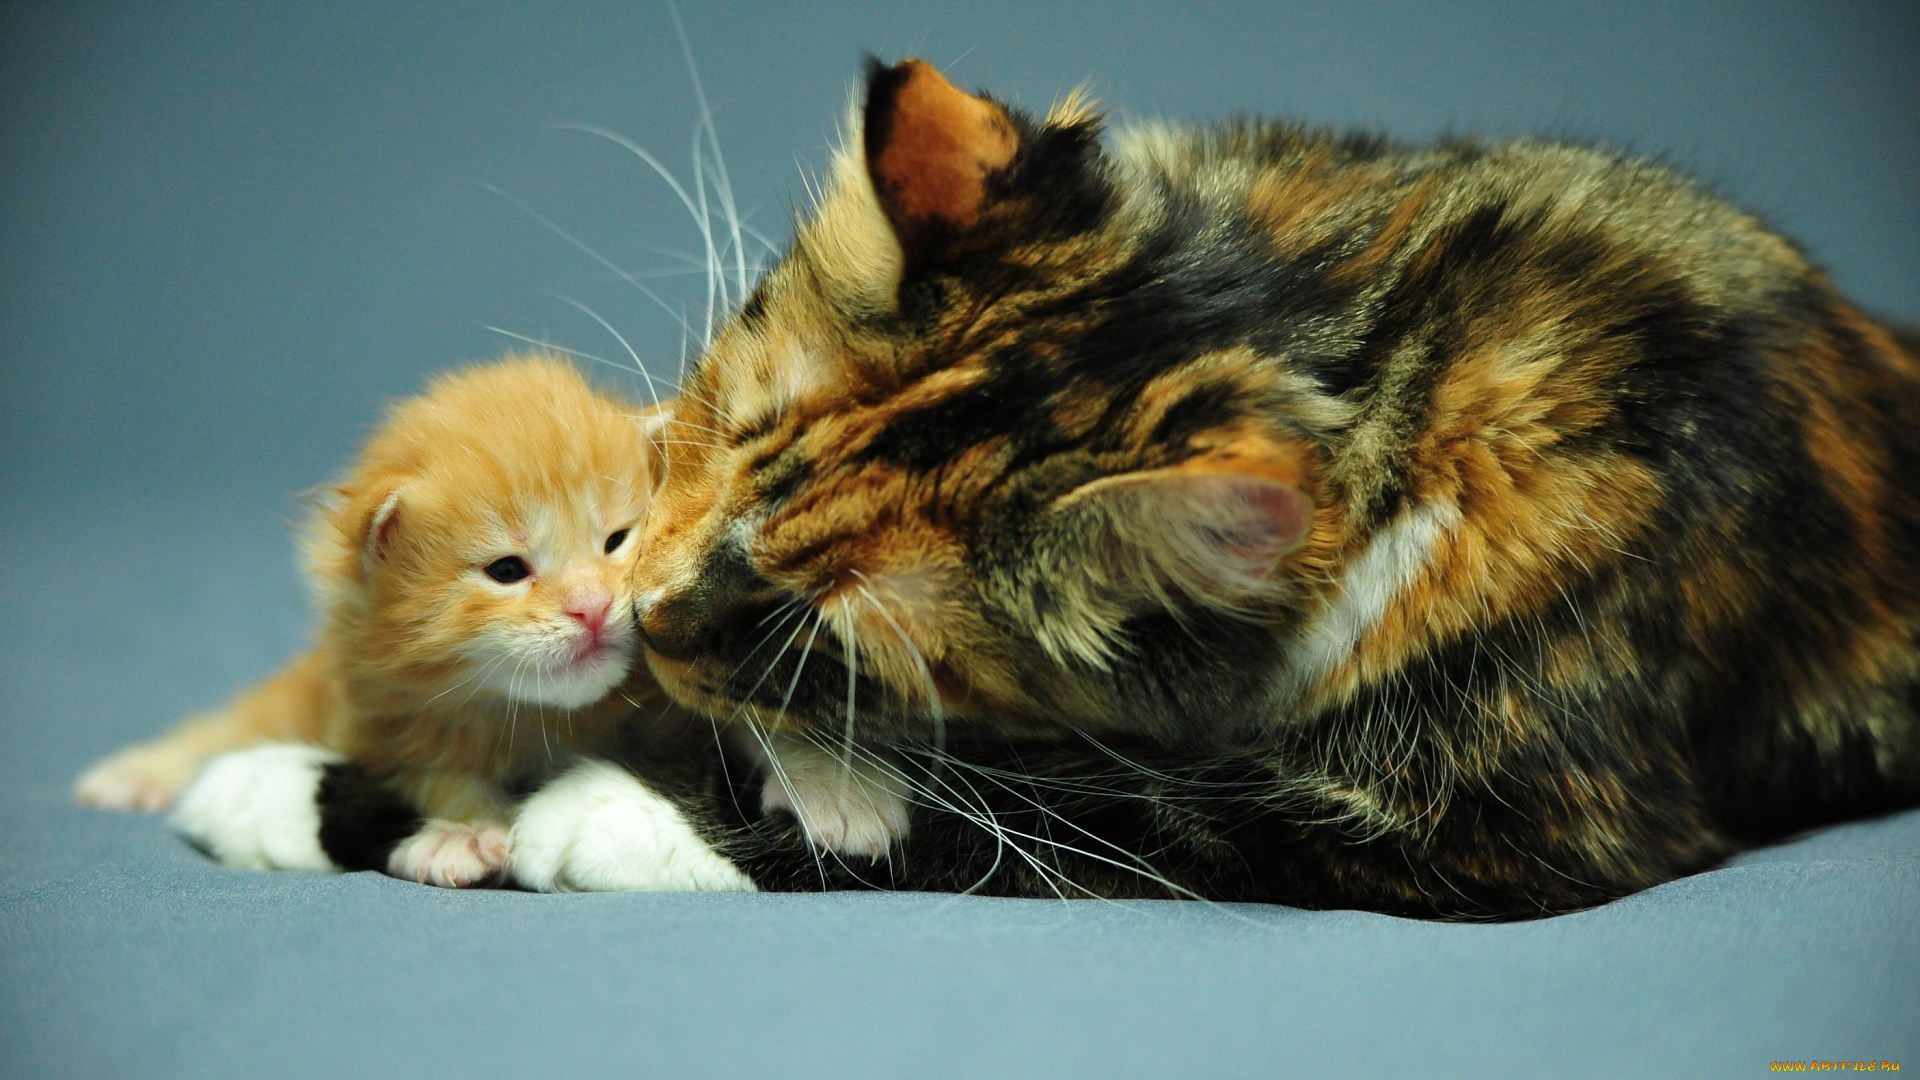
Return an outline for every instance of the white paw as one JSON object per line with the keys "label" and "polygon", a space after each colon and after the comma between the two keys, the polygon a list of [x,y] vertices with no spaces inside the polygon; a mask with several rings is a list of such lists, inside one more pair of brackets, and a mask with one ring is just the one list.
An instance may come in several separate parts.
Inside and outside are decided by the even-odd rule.
{"label": "white paw", "polygon": [[897,770],[868,761],[846,762],[815,745],[790,738],[780,738],[770,744],[777,759],[777,770],[771,770],[762,787],[762,813],[785,809],[799,821],[809,843],[820,850],[880,859],[908,833],[910,812],[906,789]]}
{"label": "white paw", "polygon": [[547,892],[612,891],[756,891],[751,879],[699,837],[671,801],[649,790],[627,771],[604,761],[586,761],[569,770],[536,793],[520,809],[512,829],[511,876],[524,887]]}
{"label": "white paw", "polygon": [[183,791],[170,821],[176,829],[222,864],[237,868],[338,872],[339,868],[329,859],[319,842],[320,818],[315,796],[326,766],[343,760],[338,755],[311,745],[272,743],[211,758],[196,780]]}
{"label": "white paw", "polygon": [[417,832],[400,843],[390,855],[386,873],[392,876],[445,888],[464,888],[496,878],[507,865],[510,849],[510,838],[507,825],[489,821],[469,823],[431,819]]}
{"label": "white paw", "polygon": [[174,749],[137,745],[122,750],[96,763],[77,779],[73,795],[81,804],[114,810],[160,812],[171,806],[179,793],[192,779],[200,763],[198,755]]}

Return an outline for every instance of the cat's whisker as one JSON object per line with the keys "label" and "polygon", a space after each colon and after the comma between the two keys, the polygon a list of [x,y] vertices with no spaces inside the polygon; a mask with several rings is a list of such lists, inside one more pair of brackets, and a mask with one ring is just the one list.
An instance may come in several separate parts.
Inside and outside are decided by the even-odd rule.
{"label": "cat's whisker", "polygon": [[[793,598],[763,617],[759,625],[763,626],[779,617],[774,625],[728,674],[721,685],[729,685],[767,643],[788,625],[788,620],[797,613],[804,619],[804,608],[799,598]],[[803,627],[797,625],[794,632],[780,650],[782,655]],[[744,697],[749,698],[758,690],[760,683],[756,684]],[[767,673],[762,676],[761,683],[771,671],[771,664]],[[778,661],[777,654],[774,663]]]}
{"label": "cat's whisker", "polygon": [[[886,773],[917,796],[925,805],[954,815],[975,825],[994,838],[996,845],[994,859],[982,876],[958,894],[967,896],[982,887],[997,874],[1007,851],[1011,850],[1031,867],[1043,882],[1048,882],[1053,872],[1030,853],[1009,842],[1007,831],[1001,828],[989,805],[983,800],[977,805],[967,802],[965,796],[940,776],[930,774],[930,778],[947,791],[947,795],[914,779],[896,765],[866,750],[855,749],[865,761]],[[816,737],[808,736],[824,750],[831,750]],[[973,788],[974,796],[979,797],[979,791]]]}
{"label": "cat's whisker", "polygon": [[635,369],[645,382],[656,409],[661,406],[661,399],[652,377],[637,352],[626,338],[609,322],[582,302],[566,296],[557,296],[557,298],[581,311],[600,325],[625,349],[631,358]]}
{"label": "cat's whisker", "polygon": [[[727,719],[729,723],[740,718],[743,713],[753,708],[752,698],[776,669],[801,632],[805,630],[808,624],[806,614],[812,610],[804,606],[795,606],[802,616],[796,621],[793,631],[764,668],[760,677],[746,693],[739,696],[739,704]],[[768,639],[784,625],[784,621],[769,632]],[[745,660],[732,673],[737,676],[739,670],[745,667]],[[795,677],[796,683],[800,670],[796,669]],[[782,711],[786,708],[783,702]]]}
{"label": "cat's whisker", "polygon": [[558,344],[548,340],[533,337],[492,325],[483,325],[482,329],[533,345],[545,350],[609,366],[624,373],[630,371],[628,366],[613,360]]}
{"label": "cat's whisker", "polygon": [[[1066,854],[1074,855],[1130,872],[1161,887],[1176,897],[1211,904],[1204,896],[1171,880],[1153,868],[1145,856],[1089,831],[1040,799],[1017,789],[1010,781],[1018,778],[1024,783],[1031,779],[1003,771],[983,768],[975,763],[951,757],[947,762],[956,767],[982,776],[1015,798],[1029,805],[1040,815],[1042,821],[1056,821],[1100,846],[1116,853],[1116,858],[1053,838],[1015,830],[996,823],[996,827],[1003,836],[1030,840]],[[1112,902],[1109,898],[1074,882],[1055,866],[1048,870],[1066,884],[1089,897]]]}
{"label": "cat's whisker", "polygon": [[[1144,856],[1133,852],[1084,828],[1041,800],[1020,791],[1007,781],[981,772],[986,778],[1014,797],[1031,806],[1046,820],[1057,821],[1092,841],[1117,853],[1117,859],[1073,845],[1060,842],[1050,836],[1030,838],[1066,853],[1094,860],[1134,873],[1184,899],[1205,900],[1201,895],[1172,881],[1152,868]],[[1090,890],[1081,889],[1090,896],[1098,895]]]}
{"label": "cat's whisker", "polygon": [[1030,851],[1017,842],[1019,839],[1040,840],[1005,825],[993,810],[989,801],[961,772],[948,772],[940,782],[942,787],[964,801],[954,784],[955,780],[964,784],[973,795],[979,815],[964,815],[990,832],[1003,852],[1011,851],[1033,870],[1041,882],[1064,903],[1068,897],[1059,885],[1064,884],[1079,889],[1077,885],[1069,880],[1063,871],[1047,865],[1036,852]]}
{"label": "cat's whisker", "polygon": [[[851,597],[842,593],[841,602],[841,616],[846,626],[841,635],[845,646],[844,664],[847,672],[845,721],[843,740],[845,748],[844,760],[850,760],[855,740],[856,698],[858,671],[858,638],[855,632]],[[845,775],[851,776],[850,768]]]}
{"label": "cat's whisker", "polygon": [[[746,224],[746,218],[743,218],[740,225],[741,229],[752,239],[762,245],[768,255],[777,256],[780,252],[780,246],[764,234]],[[761,268],[757,263],[753,269],[756,277]]]}
{"label": "cat's whisker", "polygon": [[920,677],[926,695],[930,721],[934,731],[934,744],[937,749],[945,749],[946,729],[943,700],[923,652],[911,639],[900,624],[870,589],[871,579],[857,568],[852,568],[853,575],[858,579],[857,590],[895,633]]}
{"label": "cat's whisker", "polygon": [[710,105],[697,69],[692,48],[676,4],[670,1],[669,8],[700,112],[700,126],[705,130],[717,177],[716,189],[731,232],[736,256],[736,271],[738,279],[738,295],[743,301],[748,293],[739,215],[735,206],[733,194]]}
{"label": "cat's whisker", "polygon": [[824,620],[822,615],[816,609],[812,614],[812,630],[805,645],[801,651],[792,677],[784,695],[779,709],[778,718],[784,721],[793,696],[803,673]]}
{"label": "cat's whisker", "polygon": [[[760,745],[772,781],[778,784],[785,795],[788,806],[805,835],[812,835],[813,829],[806,806],[791,778],[780,761],[756,708],[749,704],[745,706],[747,713],[740,721],[748,732]],[[815,864],[823,890],[827,887],[827,875],[818,850],[808,843],[807,847]]]}
{"label": "cat's whisker", "polygon": [[507,199],[563,240],[621,278],[685,326],[684,316],[679,313],[660,295],[624,268],[617,265],[594,248],[579,239],[528,204],[494,185],[481,185],[486,189]]}
{"label": "cat's whisker", "polygon": [[[703,325],[703,341],[710,347],[713,339],[715,319],[719,311],[730,308],[727,295],[723,261],[725,255],[709,240],[709,272],[706,282],[707,288],[705,313]],[[702,220],[711,221],[707,183],[704,176],[701,148],[702,131],[696,126],[692,138],[692,188],[698,203],[698,212]]]}
{"label": "cat's whisker", "polygon": [[666,420],[668,426],[687,427],[698,431],[702,431],[717,435],[723,438],[728,438],[728,433],[720,429],[705,425],[696,424],[676,417]]}
{"label": "cat's whisker", "polygon": [[[717,256],[710,220],[702,208],[701,202],[688,192],[676,175],[647,150],[632,139],[597,125],[573,122],[556,125],[561,129],[575,131],[604,139],[630,152],[650,168],[668,185],[694,220],[696,227],[700,232],[707,255],[708,272],[710,276]],[[710,344],[710,337],[702,336],[703,346]],[[690,326],[683,318],[680,323],[690,331]]]}

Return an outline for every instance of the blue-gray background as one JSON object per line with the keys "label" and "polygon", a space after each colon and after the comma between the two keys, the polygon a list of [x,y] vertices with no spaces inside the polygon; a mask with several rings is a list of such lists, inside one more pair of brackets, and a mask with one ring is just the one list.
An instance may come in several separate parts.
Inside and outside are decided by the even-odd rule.
{"label": "blue-gray background", "polygon": [[[672,371],[704,299],[695,226],[662,182],[614,145],[553,124],[596,123],[645,144],[685,177],[698,108],[668,8],[640,4],[9,4],[0,8],[0,526],[11,553],[0,608],[0,1074],[230,1073],[391,1066],[479,1073],[602,1064],[670,1073],[749,1067],[923,1075],[971,1071],[1284,1072],[1293,1066],[1598,1070],[1644,1057],[1730,1074],[1758,1071],[1773,1057],[1916,1057],[1920,823],[1912,816],[1837,834],[1588,915],[1520,928],[1442,928],[1360,916],[1255,912],[1250,924],[1198,909],[1033,906],[872,896],[715,903],[694,898],[449,896],[376,879],[250,878],[209,869],[150,821],[68,809],[65,785],[88,760],[264,673],[302,643],[308,621],[285,532],[295,495],[341,467],[381,406],[441,367],[495,356],[512,344],[489,325],[614,358],[622,347],[563,295],[600,313],[662,371]],[[1676,162],[1792,234],[1871,310],[1920,321],[1920,3],[1537,4],[688,4],[683,12],[741,207],[776,242],[832,142],[863,52],[929,57],[961,83],[1037,109],[1084,81],[1122,118],[1276,111],[1415,138],[1447,131],[1552,134],[1626,145]],[[536,220],[533,209],[659,291],[672,315]]]}

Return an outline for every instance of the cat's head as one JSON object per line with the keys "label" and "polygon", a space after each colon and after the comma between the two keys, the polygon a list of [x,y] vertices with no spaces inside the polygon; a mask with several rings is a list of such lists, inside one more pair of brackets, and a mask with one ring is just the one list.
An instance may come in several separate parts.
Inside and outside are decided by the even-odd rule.
{"label": "cat's head", "polygon": [[1317,460],[1298,421],[1309,387],[1207,320],[1231,279],[1168,264],[1189,254],[1163,241],[1208,213],[1156,192],[1150,169],[1117,163],[1100,145],[1099,118],[1074,97],[1041,121],[955,88],[928,64],[873,65],[855,139],[813,217],[688,378],[673,424],[672,463],[648,529],[635,592],[650,663],[669,692],[724,719],[746,711],[775,726],[878,737],[924,737],[939,718],[993,717],[998,726],[1034,730],[1115,725],[1197,726],[1247,715],[1251,698],[1269,693],[1273,627],[1285,622],[1295,583],[1315,556]]}
{"label": "cat's head", "polygon": [[336,487],[307,532],[307,553],[334,642],[362,693],[387,695],[403,705],[409,693],[452,705],[499,699],[567,708],[589,705],[619,685],[633,663],[631,584],[641,525],[656,477],[648,428],[658,419],[594,391],[572,366],[534,356],[478,367],[437,379],[425,394],[396,406],[348,479]]}

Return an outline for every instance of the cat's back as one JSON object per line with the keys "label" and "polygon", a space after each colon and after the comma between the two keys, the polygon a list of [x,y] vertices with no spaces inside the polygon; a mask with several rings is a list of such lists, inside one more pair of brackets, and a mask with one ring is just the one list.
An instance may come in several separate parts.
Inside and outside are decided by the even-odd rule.
{"label": "cat's back", "polygon": [[1705,303],[1730,306],[1767,304],[1772,293],[1812,272],[1794,245],[1730,202],[1660,162],[1596,146],[1535,139],[1493,141],[1462,137],[1417,144],[1288,122],[1240,118],[1212,124],[1143,123],[1117,133],[1114,160],[1131,230],[1150,233],[1177,225],[1222,236],[1245,228],[1262,235],[1281,259],[1314,261],[1343,284],[1379,291],[1401,275],[1417,255],[1464,264],[1475,244],[1496,243],[1517,251],[1578,243],[1591,258],[1607,247],[1685,276]]}
{"label": "cat's back", "polygon": [[1281,124],[1239,121],[1207,127],[1146,126],[1118,138],[1122,217],[1173,273],[1236,261],[1260,284],[1234,312],[1263,360],[1310,374],[1343,419],[1324,436],[1329,494],[1341,509],[1326,558],[1348,576],[1296,646],[1290,687],[1338,714],[1377,708],[1380,689],[1424,681],[1551,739],[1603,737],[1631,758],[1631,725],[1662,727],[1694,759],[1717,816],[1761,834],[1920,797],[1920,512],[1909,483],[1920,471],[1920,371],[1912,345],[1853,308],[1793,244],[1741,209],[1662,164],[1590,147],[1535,141],[1403,145]]}

